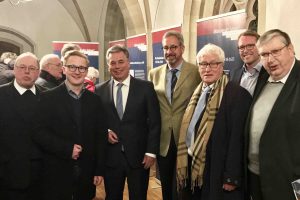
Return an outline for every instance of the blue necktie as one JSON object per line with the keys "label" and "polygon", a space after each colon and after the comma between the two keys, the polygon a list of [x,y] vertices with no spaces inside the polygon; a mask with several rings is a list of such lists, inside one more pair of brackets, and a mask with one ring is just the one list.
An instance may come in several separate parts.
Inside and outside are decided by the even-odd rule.
{"label": "blue necktie", "polygon": [[117,93],[116,103],[116,107],[118,114],[120,118],[121,120],[123,116],[123,108],[122,93],[122,89],[121,89],[123,85],[123,83],[119,83],[117,84],[118,88]]}
{"label": "blue necktie", "polygon": [[206,87],[204,91],[202,93],[197,103],[197,105],[194,112],[191,120],[187,131],[186,142],[188,148],[191,146],[192,142],[192,140],[194,140],[195,131],[195,127],[197,122],[198,121],[200,116],[204,109],[206,104],[206,96],[209,91],[210,91],[210,87]]}
{"label": "blue necktie", "polygon": [[178,69],[171,69],[172,76],[171,79],[171,99],[172,101],[174,89],[177,81],[177,77],[176,74],[178,71]]}

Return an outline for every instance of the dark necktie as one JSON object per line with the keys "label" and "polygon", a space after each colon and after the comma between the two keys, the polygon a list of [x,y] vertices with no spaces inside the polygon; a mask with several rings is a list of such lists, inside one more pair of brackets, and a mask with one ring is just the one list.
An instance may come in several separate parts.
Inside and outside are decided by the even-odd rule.
{"label": "dark necktie", "polygon": [[121,120],[123,116],[123,108],[122,93],[122,89],[121,89],[123,85],[123,83],[119,83],[117,84],[118,88],[117,93],[116,103],[116,107],[118,114],[120,118]]}
{"label": "dark necktie", "polygon": [[177,81],[177,77],[176,74],[178,71],[178,69],[171,69],[172,76],[171,79],[171,99],[172,101],[175,86]]}

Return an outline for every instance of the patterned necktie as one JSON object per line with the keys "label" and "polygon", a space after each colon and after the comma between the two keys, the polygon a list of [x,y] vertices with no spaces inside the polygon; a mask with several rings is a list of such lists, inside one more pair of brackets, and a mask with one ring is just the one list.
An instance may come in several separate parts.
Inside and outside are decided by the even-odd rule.
{"label": "patterned necktie", "polygon": [[121,120],[123,116],[123,108],[122,93],[122,89],[121,89],[123,85],[123,83],[119,83],[117,84],[118,88],[117,92],[116,107],[117,111],[120,118]]}
{"label": "patterned necktie", "polygon": [[177,77],[176,74],[178,71],[178,69],[171,69],[172,76],[171,79],[171,99],[172,101],[174,89],[177,81]]}
{"label": "patterned necktie", "polygon": [[186,142],[188,148],[191,146],[192,142],[192,140],[194,140],[195,131],[195,127],[197,122],[198,121],[200,116],[204,109],[206,104],[206,96],[209,91],[210,91],[210,87],[206,87],[204,91],[202,93],[197,103],[197,105],[195,109],[191,120],[187,131]]}

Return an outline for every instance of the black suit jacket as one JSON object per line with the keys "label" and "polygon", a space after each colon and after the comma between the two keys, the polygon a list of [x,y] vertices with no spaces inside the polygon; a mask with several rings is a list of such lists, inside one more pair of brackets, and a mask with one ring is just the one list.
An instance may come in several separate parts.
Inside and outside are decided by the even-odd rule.
{"label": "black suit jacket", "polygon": [[[31,180],[30,177],[30,161],[34,159],[37,160],[42,158],[42,154],[37,145],[33,143],[31,136],[32,136],[32,123],[33,121],[32,116],[35,111],[37,102],[39,101],[39,94],[44,89],[36,85],[36,101],[30,102],[30,104],[25,105],[21,96],[11,82],[0,87],[0,187],[6,188],[23,189],[29,186]],[[30,107],[31,109],[26,109]]]}
{"label": "black suit jacket", "polygon": [[39,112],[36,119],[37,123],[35,127],[35,132],[34,140],[42,147],[45,152],[45,182],[44,186],[46,199],[70,199],[72,195],[74,175],[74,165],[78,165],[81,171],[81,175],[79,179],[79,199],[92,199],[95,195],[95,188],[93,184],[93,176],[97,175],[99,176],[104,174],[105,150],[105,144],[107,140],[107,136],[106,115],[103,106],[99,97],[87,90],[85,90],[80,99],[81,103],[81,131],[81,139],[80,144],[83,149],[78,160],[74,161],[72,158],[72,153],[74,144],[78,144],[76,136],[80,130],[76,120],[71,97],[68,92],[64,83],[54,89],[41,94],[41,102],[39,106]]}
{"label": "black suit jacket", "polygon": [[121,121],[119,117],[113,99],[113,80],[106,81],[102,84],[97,86],[95,91],[100,97],[104,103],[107,114],[108,124],[108,128],[115,132],[118,136],[119,142],[115,144],[108,144],[108,155],[106,164],[109,166],[116,167],[119,165],[120,157],[122,153],[122,144],[124,147],[124,151],[129,163],[133,167],[142,167],[143,158],[146,152],[158,155],[159,150],[161,121],[158,101],[152,82],[140,80],[131,76],[130,85],[126,107]]}
{"label": "black suit jacket", "polygon": [[[299,121],[300,117],[300,62],[296,60],[295,64],[274,105],[267,121],[260,140],[259,149],[260,175],[262,193],[265,200],[279,200],[283,199],[288,200],[293,200],[295,199],[290,182],[300,178],[300,153],[299,149],[300,145],[300,125]],[[251,117],[254,105],[268,81],[269,75],[265,74],[262,79],[262,80],[257,83],[257,90],[254,94],[252,103],[246,125],[246,149],[245,157],[248,157],[249,132]]]}
{"label": "black suit jacket", "polygon": [[[230,81],[234,82],[240,85],[240,83],[243,73],[244,68],[242,67],[238,68],[237,68],[230,71],[230,76],[229,74]],[[263,66],[262,65],[261,71],[260,69],[259,75],[257,79],[257,82],[258,82],[262,79],[265,74],[267,74],[267,73]],[[257,83],[256,85],[254,91],[254,93],[257,89]]]}

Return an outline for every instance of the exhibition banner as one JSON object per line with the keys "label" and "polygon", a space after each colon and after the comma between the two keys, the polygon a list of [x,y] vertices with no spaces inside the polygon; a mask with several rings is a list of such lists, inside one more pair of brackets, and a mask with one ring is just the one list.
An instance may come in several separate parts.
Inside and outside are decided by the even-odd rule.
{"label": "exhibition banner", "polygon": [[241,67],[244,64],[240,58],[239,53],[237,47],[237,41],[238,35],[242,32],[246,30],[246,15],[245,10],[240,10],[238,11],[232,12],[220,15],[210,17],[201,19],[197,21],[197,52],[205,45],[209,43],[215,44],[219,46],[224,50],[225,54],[225,64],[224,69],[226,73],[230,73],[230,70]]}
{"label": "exhibition banner", "polygon": [[135,77],[141,79],[146,80],[147,78],[147,49],[146,34],[141,34],[143,35],[137,35],[126,38],[126,45],[128,49],[130,56],[130,74]]}
{"label": "exhibition banner", "polygon": [[90,63],[90,66],[92,66],[98,69],[99,67],[99,43],[93,42],[84,42],[66,41],[53,41],[52,44],[54,52],[54,54],[56,54],[61,57],[61,50],[64,44],[69,43],[73,43],[79,45],[81,49],[80,51],[86,55],[87,55]]}
{"label": "exhibition banner", "polygon": [[158,30],[153,31],[152,34],[152,39],[153,57],[153,68],[157,67],[163,64],[165,64],[165,61],[162,48],[162,38],[165,33],[166,32],[171,30],[175,30],[176,31],[181,32],[181,26],[176,26],[174,27],[170,27]]}

